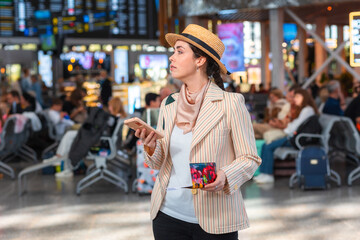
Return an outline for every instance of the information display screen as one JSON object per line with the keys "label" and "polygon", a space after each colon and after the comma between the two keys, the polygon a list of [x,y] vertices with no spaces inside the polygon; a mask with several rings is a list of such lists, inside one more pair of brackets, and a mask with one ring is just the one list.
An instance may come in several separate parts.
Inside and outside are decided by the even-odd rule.
{"label": "information display screen", "polygon": [[115,65],[114,74],[115,75],[114,78],[115,82],[119,84],[122,83],[127,83],[128,81],[128,50],[124,49],[115,49],[114,52],[114,61]]}
{"label": "information display screen", "polygon": [[39,74],[41,75],[41,78],[47,87],[52,87],[53,81],[52,83],[53,78],[52,67],[52,59],[51,55],[48,55],[46,54],[42,51],[38,51]]}
{"label": "information display screen", "polygon": [[13,0],[0,0],[0,37],[6,37],[13,36],[14,30],[14,21],[15,23],[14,14],[14,7]]}
{"label": "information display screen", "polygon": [[166,55],[157,55],[143,54],[139,56],[139,61],[140,67],[141,69],[158,68],[162,68],[167,69],[168,67],[168,56]]}
{"label": "information display screen", "polygon": [[39,36],[43,34],[39,32],[39,28],[43,24],[36,15],[37,12],[41,11],[50,12],[48,20],[50,23],[52,33],[56,35],[60,34],[72,37],[86,37],[107,38],[111,37],[120,38],[156,39],[157,24],[155,0],[0,0],[0,37],[25,36]]}
{"label": "information display screen", "polygon": [[353,12],[349,14],[350,25],[350,53],[350,65],[353,67],[359,67],[360,65],[360,12]]}

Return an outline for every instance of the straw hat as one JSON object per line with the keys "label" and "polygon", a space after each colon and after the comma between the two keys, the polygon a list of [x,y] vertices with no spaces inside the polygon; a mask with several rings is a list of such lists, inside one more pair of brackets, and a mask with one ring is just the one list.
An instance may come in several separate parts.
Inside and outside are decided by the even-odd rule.
{"label": "straw hat", "polygon": [[216,61],[219,66],[222,73],[227,74],[231,74],[227,70],[225,66],[220,60],[225,49],[225,47],[221,40],[214,34],[208,30],[198,25],[194,24],[189,24],[184,30],[181,34],[177,34],[171,33],[166,34],[165,37],[168,42],[173,48],[177,40],[185,41],[195,46],[203,51]]}

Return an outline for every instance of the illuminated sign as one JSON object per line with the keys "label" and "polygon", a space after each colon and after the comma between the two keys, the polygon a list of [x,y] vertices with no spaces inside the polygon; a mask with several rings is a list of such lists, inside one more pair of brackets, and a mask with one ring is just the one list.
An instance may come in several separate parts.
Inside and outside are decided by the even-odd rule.
{"label": "illuminated sign", "polygon": [[350,30],[350,65],[353,67],[359,67],[360,65],[360,12],[353,12],[349,14]]}
{"label": "illuminated sign", "polygon": [[218,34],[219,38],[221,39],[225,46],[225,50],[223,55],[221,61],[226,67],[228,71],[232,73],[245,70],[244,59],[244,42],[243,23],[228,23],[226,24],[222,24],[217,26]]}
{"label": "illuminated sign", "polygon": [[164,69],[168,68],[168,56],[166,55],[151,55],[145,54],[139,56],[139,61],[141,69],[163,68]]}

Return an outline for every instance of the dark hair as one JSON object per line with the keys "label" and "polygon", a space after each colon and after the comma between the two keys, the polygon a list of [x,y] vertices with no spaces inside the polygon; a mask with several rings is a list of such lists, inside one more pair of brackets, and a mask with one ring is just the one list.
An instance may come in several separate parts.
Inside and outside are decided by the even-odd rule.
{"label": "dark hair", "polygon": [[288,90],[288,92],[294,91],[300,88],[302,88],[297,84],[293,84]]}
{"label": "dark hair", "polygon": [[194,57],[197,58],[201,57],[202,56],[206,58],[207,62],[206,70],[206,74],[213,77],[216,84],[223,90],[225,90],[223,80],[220,73],[220,68],[216,61],[207,54],[200,49],[189,43],[190,47],[194,53]]}
{"label": "dark hair", "polygon": [[303,101],[300,107],[300,112],[304,107],[308,106],[312,107],[316,115],[317,114],[319,113],[314,100],[312,96],[308,91],[309,90],[301,89],[303,88],[299,88],[295,90],[295,94],[299,94],[303,96]]}
{"label": "dark hair", "polygon": [[53,98],[52,101],[52,105],[63,105],[63,102],[61,98]]}
{"label": "dark hair", "polygon": [[82,93],[83,89],[82,91],[81,88],[77,88],[71,92],[70,98],[70,102],[77,107],[79,106],[79,102],[82,101],[83,98]]}
{"label": "dark hair", "polygon": [[20,99],[20,95],[18,91],[14,90],[12,90],[8,93],[10,94],[14,97],[16,97]]}
{"label": "dark hair", "polygon": [[151,101],[156,101],[157,98],[161,96],[160,95],[153,93],[147,93],[145,97],[145,102],[147,107],[148,106],[151,104]]}
{"label": "dark hair", "polygon": [[36,107],[36,101],[35,97],[34,97],[30,94],[27,92],[23,92],[23,94],[22,95],[25,100],[29,103],[31,111],[35,111]]}

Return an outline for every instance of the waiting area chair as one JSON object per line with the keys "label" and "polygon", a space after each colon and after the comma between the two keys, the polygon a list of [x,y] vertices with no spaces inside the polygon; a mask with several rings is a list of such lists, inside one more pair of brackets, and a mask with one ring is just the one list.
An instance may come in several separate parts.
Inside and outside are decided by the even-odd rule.
{"label": "waiting area chair", "polygon": [[127,180],[121,177],[114,172],[110,171],[107,166],[108,162],[109,162],[115,159],[117,151],[116,145],[119,135],[123,128],[125,119],[119,119],[113,132],[111,136],[112,137],[104,136],[103,135],[99,141],[106,142],[110,149],[107,149],[103,152],[101,151],[95,154],[91,152],[88,152],[87,159],[92,159],[95,161],[94,165],[90,167],[91,169],[85,177],[77,183],[76,192],[79,195],[81,191],[99,181],[103,179],[123,189],[127,193],[129,192]]}
{"label": "waiting area chair", "polygon": [[[321,114],[319,118],[319,122],[322,127],[322,131],[320,135],[303,134],[299,134],[300,137],[313,137],[322,139],[323,146],[326,152],[329,153],[329,143],[331,135],[331,132],[336,122],[341,118],[336,116],[325,114]],[[297,158],[299,150],[293,147],[279,147],[274,152],[274,158],[277,159],[284,160],[287,158]],[[331,169],[330,170],[331,175],[330,179],[336,183],[339,187],[341,184],[341,179],[338,173]],[[296,172],[290,178],[289,183],[289,187],[293,186],[297,180],[296,177]]]}
{"label": "waiting area chair", "polygon": [[26,145],[26,143],[31,133],[31,122],[26,119],[24,125],[20,131],[16,129],[17,125],[18,117],[22,117],[19,115],[13,115],[6,119],[1,135],[0,150],[0,171],[12,178],[15,178],[15,174],[13,169],[6,163],[17,157],[27,161],[33,162],[37,162],[37,159],[35,151]]}

